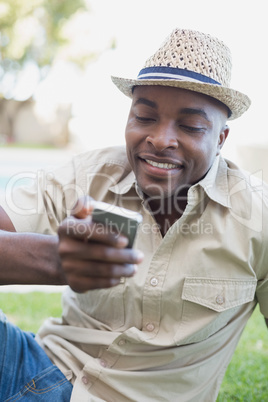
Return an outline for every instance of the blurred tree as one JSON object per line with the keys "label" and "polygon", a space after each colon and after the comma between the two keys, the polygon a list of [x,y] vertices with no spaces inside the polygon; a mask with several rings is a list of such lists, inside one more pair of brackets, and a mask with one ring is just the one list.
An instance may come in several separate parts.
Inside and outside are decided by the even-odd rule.
{"label": "blurred tree", "polygon": [[[31,67],[38,71],[38,80],[45,78],[54,62],[59,59],[71,62],[82,67],[97,55],[89,47],[89,45],[78,51],[72,47],[72,42],[76,40],[75,46],[78,42],[74,31],[79,27],[78,18],[89,14],[89,6],[87,0],[0,0],[0,93],[4,97],[9,99],[14,97],[14,90],[21,76],[22,72]],[[70,30],[70,25],[72,21],[76,21],[75,28]]]}

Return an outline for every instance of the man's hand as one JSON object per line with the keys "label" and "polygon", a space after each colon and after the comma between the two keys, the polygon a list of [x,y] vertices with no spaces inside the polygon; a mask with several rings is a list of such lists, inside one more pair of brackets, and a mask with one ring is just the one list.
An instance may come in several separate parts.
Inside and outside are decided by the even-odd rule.
{"label": "man's hand", "polygon": [[79,201],[73,211],[71,216],[63,221],[58,230],[59,240],[59,253],[61,260],[63,270],[68,284],[74,291],[79,292],[100,288],[106,288],[114,286],[120,283],[120,277],[130,277],[134,275],[136,271],[136,264],[139,264],[143,258],[143,254],[139,251],[126,248],[128,241],[126,237],[117,233],[112,232],[107,228],[101,224],[97,224],[92,221],[91,216],[92,209],[88,198]]}

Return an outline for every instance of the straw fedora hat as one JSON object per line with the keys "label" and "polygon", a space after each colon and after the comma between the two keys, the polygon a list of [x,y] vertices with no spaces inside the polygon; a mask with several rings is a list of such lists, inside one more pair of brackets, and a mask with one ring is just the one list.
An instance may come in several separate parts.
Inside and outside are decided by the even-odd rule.
{"label": "straw fedora hat", "polygon": [[140,72],[137,79],[130,79],[111,76],[112,80],[117,87],[127,96],[132,97],[133,87],[143,85],[155,85],[168,86],[186,89],[207,95],[218,100],[227,106],[230,111],[229,119],[235,119],[242,115],[249,107],[251,102],[248,97],[240,92],[230,88],[231,72],[232,67],[230,50],[223,42],[207,34],[191,30],[183,29],[175,29],[156,52],[146,62],[144,67]]}

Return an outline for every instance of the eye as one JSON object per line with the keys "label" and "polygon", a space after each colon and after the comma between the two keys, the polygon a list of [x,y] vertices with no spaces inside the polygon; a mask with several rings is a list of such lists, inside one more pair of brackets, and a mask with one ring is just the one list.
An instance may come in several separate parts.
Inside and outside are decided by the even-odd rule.
{"label": "eye", "polygon": [[155,119],[149,117],[145,117],[136,115],[135,117],[137,121],[141,122],[142,123],[146,123],[155,122]]}
{"label": "eye", "polygon": [[201,133],[205,132],[205,128],[200,126],[200,127],[191,126],[185,125],[180,125],[180,126],[185,132],[192,133]]}

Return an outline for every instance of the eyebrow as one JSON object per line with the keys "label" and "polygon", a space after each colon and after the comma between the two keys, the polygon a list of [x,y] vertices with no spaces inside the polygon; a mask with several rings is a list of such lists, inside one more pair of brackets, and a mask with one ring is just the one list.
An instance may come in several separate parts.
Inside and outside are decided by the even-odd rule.
{"label": "eyebrow", "polygon": [[135,106],[139,104],[143,104],[152,108],[156,109],[158,108],[157,103],[152,101],[145,98],[140,98],[135,102]]}
{"label": "eyebrow", "polygon": [[201,116],[205,118],[208,122],[211,122],[209,118],[208,117],[207,113],[202,109],[198,108],[184,108],[180,110],[180,113],[185,114],[192,115],[196,115],[196,114]]}
{"label": "eyebrow", "polygon": [[[211,122],[206,112],[201,108],[184,108],[179,111],[182,114],[195,115],[199,115],[206,119],[209,122]],[[155,109],[158,109],[158,107],[157,103],[146,98],[138,98],[134,104],[135,106],[141,104],[148,106]]]}

